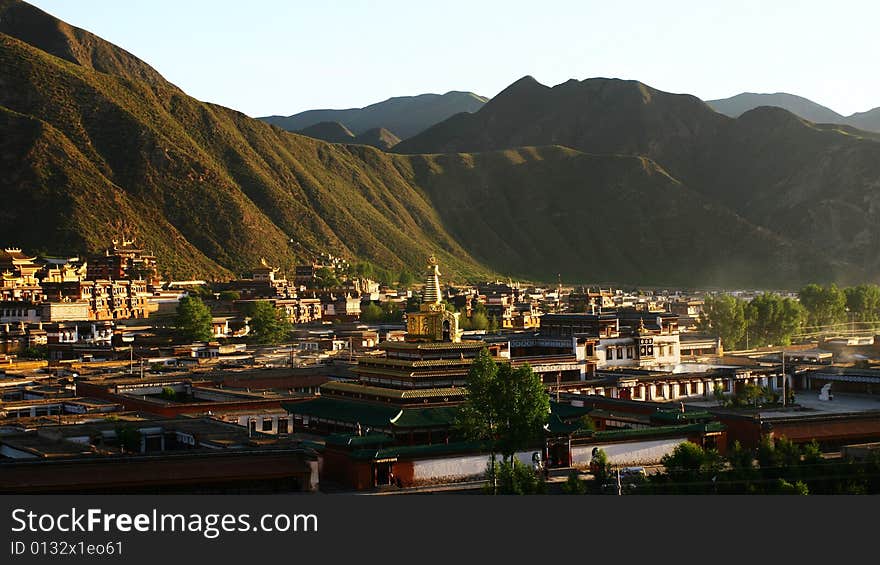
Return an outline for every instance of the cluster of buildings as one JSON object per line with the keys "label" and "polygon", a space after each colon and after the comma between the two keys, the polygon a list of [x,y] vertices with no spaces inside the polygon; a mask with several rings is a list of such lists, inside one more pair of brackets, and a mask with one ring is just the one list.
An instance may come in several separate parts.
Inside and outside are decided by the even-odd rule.
{"label": "cluster of buildings", "polygon": [[115,321],[136,318],[145,318],[148,314],[148,299],[158,279],[156,257],[135,246],[131,240],[115,240],[104,254],[86,258],[40,258],[23,253],[19,248],[0,249],[0,353],[7,354],[31,347],[52,344],[66,344],[82,342],[107,342],[111,340]]}
{"label": "cluster of buildings", "polygon": [[[3,296],[29,305],[31,319],[22,320],[29,331],[61,334],[76,347],[42,362],[0,357],[0,488],[20,492],[177,492],[401,489],[451,483],[482,477],[490,454],[487,445],[464,438],[456,424],[458,410],[467,397],[468,372],[475,357],[485,348],[498,363],[532,367],[551,397],[551,412],[542,437],[516,455],[525,463],[549,469],[586,468],[599,448],[617,465],[651,465],[685,441],[724,452],[735,441],[754,447],[762,437],[783,435],[797,442],[819,441],[829,452],[880,439],[880,371],[870,360],[880,358],[872,340],[857,344],[830,342],[727,353],[719,339],[695,332],[702,305],[701,297],[679,293],[525,287],[512,282],[492,282],[461,288],[443,286],[438,261],[430,259],[418,292],[387,289],[370,280],[342,280],[329,289],[316,281],[335,265],[327,262],[299,266],[292,281],[264,261],[249,277],[214,287],[214,342],[179,343],[159,324],[143,318],[152,307],[123,299],[133,288],[173,307],[186,290],[159,290],[154,259],[125,241],[107,250],[105,259],[51,263],[6,249]],[[247,304],[262,299],[284,310],[296,327],[285,344],[262,347],[247,343]],[[368,302],[403,313],[401,321],[360,321]],[[88,305],[82,320],[58,322],[42,318],[67,305]],[[471,329],[466,321],[479,311],[497,322],[491,331]],[[95,302],[84,289],[100,287],[110,284],[110,302]],[[743,405],[746,392],[758,389],[770,400],[759,406]],[[109,341],[94,341],[103,329]],[[135,317],[122,327],[112,324]]]}

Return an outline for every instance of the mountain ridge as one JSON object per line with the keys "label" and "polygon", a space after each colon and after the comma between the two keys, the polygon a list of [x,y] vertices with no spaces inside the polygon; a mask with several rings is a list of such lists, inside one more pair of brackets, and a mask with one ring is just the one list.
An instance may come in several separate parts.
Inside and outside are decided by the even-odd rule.
{"label": "mountain ridge", "polygon": [[[367,260],[392,271],[421,269],[428,254],[436,253],[448,275],[456,279],[512,274],[540,281],[559,273],[568,281],[615,281],[631,284],[793,285],[809,280],[839,280],[854,273],[847,254],[815,246],[826,235],[856,236],[857,247],[866,254],[874,248],[871,201],[854,221],[841,222],[841,215],[859,194],[863,171],[873,171],[873,148],[851,134],[807,124],[787,114],[754,114],[734,121],[715,112],[693,97],[663,93],[637,82],[602,80],[541,88],[522,83],[523,99],[496,98],[475,114],[457,114],[437,126],[447,128],[511,108],[526,108],[521,124],[488,120],[485,140],[502,143],[507,132],[518,136],[518,147],[483,148],[478,151],[407,155],[352,143],[332,144],[284,131],[236,111],[195,100],[160,77],[137,78],[144,68],[94,39],[77,39],[85,65],[42,51],[39,43],[71,36],[53,31],[61,25],[54,18],[24,3],[0,0],[0,21],[8,23],[8,11],[31,11],[30,18],[44,18],[47,37],[29,36],[29,43],[13,35],[19,30],[6,26],[0,36],[0,165],[0,189],[6,205],[0,212],[0,239],[29,249],[68,252],[99,252],[121,224],[159,257],[164,270],[176,277],[227,278],[248,273],[262,257],[286,270],[320,250],[354,260]],[[757,212],[783,208],[766,187],[748,192],[728,178],[714,193],[695,164],[735,146],[732,158],[745,158],[738,143],[761,152],[746,125],[767,138],[807,128],[810,134],[796,138],[803,178],[808,179],[828,136],[838,144],[830,157],[857,165],[842,181],[851,185],[847,198],[829,199],[821,183],[802,189],[816,192],[830,204],[818,210],[797,209],[781,218],[797,227],[797,219],[828,220],[828,227],[801,241],[784,230],[768,229],[760,215],[739,205],[737,200],[772,201]],[[757,185],[796,174],[796,167],[765,171],[733,161],[725,167],[749,167]],[[575,122],[559,132],[551,121],[528,123],[537,116]],[[742,142],[725,133],[737,123]],[[544,95],[553,96],[552,104],[540,103]],[[780,193],[798,188],[782,184]],[[41,222],[31,221],[39,209]]]}
{"label": "mountain ridge", "polygon": [[729,98],[705,101],[708,105],[717,111],[730,117],[736,118],[749,110],[762,106],[770,106],[783,108],[800,117],[816,123],[840,124],[875,133],[880,133],[880,107],[864,112],[860,112],[845,116],[838,113],[809,99],[796,95],[782,92],[774,93],[758,93],[744,92]]}
{"label": "mountain ridge", "polygon": [[269,116],[257,118],[289,131],[299,131],[320,122],[338,122],[344,125],[356,135],[360,135],[371,129],[384,128],[401,138],[410,137],[430,126],[460,112],[473,112],[486,103],[487,99],[471,92],[459,91],[450,91],[443,94],[428,93],[412,96],[393,97],[361,108],[308,110],[289,116]]}

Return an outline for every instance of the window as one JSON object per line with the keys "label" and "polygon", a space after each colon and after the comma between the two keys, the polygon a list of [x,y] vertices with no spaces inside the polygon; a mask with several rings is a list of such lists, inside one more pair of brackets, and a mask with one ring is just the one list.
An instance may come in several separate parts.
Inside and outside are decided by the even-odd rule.
{"label": "window", "polygon": [[272,425],[272,419],[263,419],[262,424],[262,431],[271,431],[273,426]]}
{"label": "window", "polygon": [[288,433],[288,420],[285,418],[280,418],[278,421],[278,426],[277,433],[281,434],[285,434]]}

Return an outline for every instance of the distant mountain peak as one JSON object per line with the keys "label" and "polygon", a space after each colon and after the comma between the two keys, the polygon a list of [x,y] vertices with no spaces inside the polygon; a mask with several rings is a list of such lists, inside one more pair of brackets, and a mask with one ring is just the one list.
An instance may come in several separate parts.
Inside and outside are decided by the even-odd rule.
{"label": "distant mountain peak", "polygon": [[340,122],[357,136],[376,128],[385,128],[396,137],[408,138],[455,114],[476,112],[486,103],[487,99],[471,92],[459,91],[450,91],[444,94],[427,93],[414,96],[405,96],[393,97],[361,108],[309,110],[290,116],[271,116],[259,118],[264,121],[290,131],[299,131],[321,122]]}
{"label": "distant mountain peak", "polygon": [[333,143],[344,143],[354,141],[355,135],[340,122],[320,122],[297,132],[299,134]]}

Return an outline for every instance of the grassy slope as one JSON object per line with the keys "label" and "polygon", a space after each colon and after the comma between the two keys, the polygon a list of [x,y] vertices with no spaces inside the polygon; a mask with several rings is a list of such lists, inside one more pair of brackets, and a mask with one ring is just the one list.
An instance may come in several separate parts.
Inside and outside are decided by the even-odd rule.
{"label": "grassy slope", "polygon": [[880,243],[880,144],[875,134],[837,125],[817,125],[800,119],[780,108],[757,108],[734,120],[716,113],[694,97],[663,93],[636,82],[601,79],[574,81],[549,88],[527,77],[510,86],[475,114],[457,116],[397,145],[393,150],[402,153],[496,150],[524,145],[556,143],[589,153],[645,155],[708,200],[779,236],[782,240],[811,249],[814,259],[802,264],[806,278],[848,280],[880,277],[880,259],[874,251]]}
{"label": "grassy slope", "polygon": [[[167,83],[151,84],[106,74],[55,57],[4,34],[0,34],[0,67],[4,86],[0,98],[9,125],[2,145],[10,166],[4,170],[3,190],[21,194],[35,191],[35,178],[42,179],[38,194],[12,200],[0,233],[2,239],[36,247],[63,248],[71,238],[61,235],[47,240],[38,231],[22,241],[15,224],[33,214],[35,204],[54,207],[56,218],[73,209],[66,227],[83,250],[94,251],[106,244],[110,222],[118,216],[134,227],[139,237],[159,254],[175,274],[244,272],[262,256],[287,268],[294,262],[289,237],[309,248],[369,259],[390,268],[421,265],[427,252],[436,249],[454,272],[473,273],[483,270],[446,233],[430,204],[398,174],[391,157],[372,148],[331,145],[288,133],[228,109],[198,102]],[[43,169],[49,162],[57,171],[50,177]],[[45,132],[35,137],[34,128]]]}
{"label": "grassy slope", "polygon": [[[447,274],[470,275],[504,272],[545,280],[560,272],[569,280],[674,284],[773,284],[825,278],[838,272],[819,254],[813,254],[717,203],[721,196],[693,190],[666,172],[668,163],[682,171],[723,145],[698,143],[733,121],[705,109],[710,117],[693,123],[686,117],[704,106],[691,97],[674,96],[672,114],[659,111],[655,99],[667,96],[637,83],[591,81],[570,97],[575,84],[549,89],[526,79],[516,86],[524,96],[496,97],[483,111],[543,118],[514,133],[522,140],[537,136],[543,143],[590,147],[612,144],[615,153],[644,153],[662,156],[663,169],[649,158],[590,155],[553,146],[472,154],[394,156],[363,145],[334,145],[291,134],[234,111],[191,99],[131,55],[22,3],[0,0],[0,31],[15,32],[20,39],[0,32],[0,116],[4,134],[0,140],[0,190],[7,206],[0,210],[0,240],[32,249],[94,251],[104,246],[117,219],[122,218],[175,276],[224,276],[248,271],[261,256],[288,269],[306,248],[370,260],[388,268],[421,268],[427,252],[437,251]],[[590,122],[582,120],[559,133],[552,122],[597,100]],[[628,110],[615,117],[600,112],[623,93]],[[479,134],[494,135],[519,126],[507,120],[490,123]],[[504,139],[475,136],[472,141],[492,144]],[[555,104],[545,105],[542,95],[552,89]],[[633,138],[621,122],[644,134]],[[466,114],[439,126],[470,119]],[[548,117],[547,108],[562,111]]]}
{"label": "grassy slope", "polygon": [[588,155],[562,147],[520,148],[480,154],[411,156],[414,180],[424,186],[452,232],[477,257],[502,271],[520,274],[543,273],[546,280],[559,272],[565,280],[652,284],[705,284],[723,286],[755,284],[783,285],[810,277],[817,266],[826,270],[830,266],[814,259],[806,249],[790,244],[725,209],[710,202],[669,175],[648,158]]}

